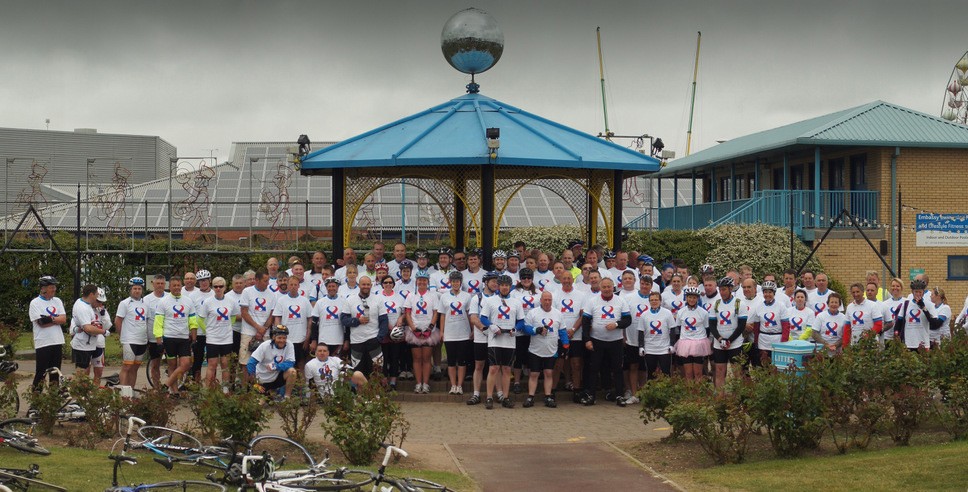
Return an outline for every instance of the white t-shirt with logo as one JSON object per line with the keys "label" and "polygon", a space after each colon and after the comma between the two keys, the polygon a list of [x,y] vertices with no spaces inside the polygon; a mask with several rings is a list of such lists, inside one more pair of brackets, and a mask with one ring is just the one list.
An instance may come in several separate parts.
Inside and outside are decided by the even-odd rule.
{"label": "white t-shirt with logo", "polygon": [[547,329],[544,334],[538,334],[532,335],[529,347],[529,352],[539,357],[546,358],[555,356],[558,350],[559,333],[563,328],[561,322],[560,312],[553,308],[549,311],[545,311],[540,307],[529,311],[525,316],[525,324],[537,328],[543,327]]}
{"label": "white t-shirt with logo", "polygon": [[142,298],[136,299],[129,297],[119,302],[117,313],[117,317],[122,319],[120,339],[120,344],[144,345],[148,343],[149,320],[148,313],[148,309]]}
{"label": "white t-shirt with logo", "polygon": [[[495,294],[487,295],[482,292],[477,294],[468,294],[470,297],[470,305],[468,313],[469,319],[471,315],[475,315],[479,316],[483,314],[484,305],[488,299],[495,296]],[[487,332],[471,327],[474,335],[474,343],[488,343],[488,337]]]}
{"label": "white t-shirt with logo", "polygon": [[850,324],[846,315],[838,311],[839,312],[833,314],[829,312],[829,308],[816,315],[812,328],[814,332],[818,332],[826,344],[835,344],[839,341],[843,341],[844,335],[844,331]]}
{"label": "white t-shirt with logo", "polygon": [[251,356],[258,362],[256,366],[256,377],[260,383],[269,383],[275,381],[279,375],[279,371],[274,367],[286,361],[295,362],[295,352],[293,343],[287,340],[284,347],[280,348],[271,340],[267,340],[258,346]]}
{"label": "white t-shirt with logo", "polygon": [[545,290],[548,287],[554,283],[554,278],[555,276],[553,270],[547,270],[543,272],[535,269],[533,280],[534,284],[537,289],[539,294]]}
{"label": "white t-shirt with logo", "polygon": [[96,349],[97,336],[88,334],[82,330],[83,326],[96,323],[99,319],[93,307],[82,299],[78,299],[75,303],[72,310],[71,329],[72,338],[71,343],[72,349],[82,351],[92,351]]}
{"label": "white t-shirt with logo", "polygon": [[773,351],[773,344],[781,342],[783,329],[782,324],[787,321],[786,315],[788,308],[774,299],[772,303],[767,303],[764,299],[753,308],[748,318],[748,323],[760,323],[758,342],[757,346],[760,350]]}
{"label": "white t-shirt with logo", "polygon": [[350,296],[346,300],[343,311],[358,319],[364,317],[368,317],[368,323],[359,325],[350,328],[350,344],[357,344],[362,343],[377,337],[379,333],[379,316],[386,313],[385,307],[379,302],[378,296],[371,294],[365,299],[361,298],[358,294]]}
{"label": "white t-shirt with logo", "polygon": [[684,291],[680,291],[679,294],[675,294],[671,288],[665,290],[662,294],[662,307],[667,309],[675,316],[677,316],[680,309],[685,306]]}
{"label": "white t-shirt with logo", "polygon": [[58,298],[46,299],[39,295],[31,301],[29,307],[29,317],[31,321],[33,329],[33,342],[35,350],[44,347],[56,345],[63,345],[65,342],[62,325],[54,325],[41,328],[38,321],[41,316],[47,316],[54,317],[66,314],[63,302]]}
{"label": "white t-shirt with logo", "polygon": [[865,332],[873,329],[874,322],[882,320],[882,310],[876,301],[865,299],[860,303],[852,302],[846,308],[845,313],[851,325],[851,343],[856,343]]}
{"label": "white t-shirt with logo", "polygon": [[411,328],[422,331],[429,329],[433,319],[434,313],[439,303],[439,298],[436,292],[429,290],[422,292],[416,291],[408,297],[403,307],[410,312],[411,318],[416,326]]}
{"label": "white t-shirt with logo", "polygon": [[319,298],[314,308],[314,316],[318,317],[319,321],[318,336],[318,342],[328,345],[340,345],[344,343],[344,329],[340,321],[340,315],[345,307],[345,299],[337,295],[334,299],[324,295],[323,297]]}
{"label": "white t-shirt with logo", "polygon": [[[573,328],[576,321],[581,318],[581,311],[585,301],[586,293],[574,287],[569,293],[559,289],[555,294],[553,304],[558,310],[561,315],[562,326],[567,330]],[[583,331],[580,321],[571,338],[572,343],[582,340],[583,335]]]}
{"label": "white t-shirt with logo", "polygon": [[469,305],[471,301],[471,296],[465,292],[459,290],[456,295],[451,291],[447,291],[440,296],[437,310],[443,323],[444,331],[444,341],[456,341],[469,340],[471,335],[470,331],[471,329],[469,322]]}
{"label": "white t-shirt with logo", "polygon": [[813,330],[816,316],[813,310],[810,306],[805,305],[801,311],[794,306],[787,309],[787,315],[790,325],[789,340],[796,340],[809,328]]}
{"label": "white t-shirt with logo", "polygon": [[213,296],[197,308],[197,315],[205,322],[206,343],[213,345],[227,345],[233,343],[233,317],[238,318],[240,313],[240,308],[236,299],[232,299],[226,293],[221,300]]}
{"label": "white t-shirt with logo", "polygon": [[276,300],[272,315],[280,317],[280,323],[289,329],[287,340],[295,345],[304,342],[308,336],[308,325],[312,316],[313,308],[308,298],[302,295],[292,296],[288,294],[280,297]]}
{"label": "white t-shirt with logo", "polygon": [[400,296],[395,292],[391,290],[389,293],[381,290],[377,295],[377,302],[382,304],[388,317],[388,326],[391,330],[397,323],[404,314],[404,301],[401,301]]}
{"label": "white t-shirt with logo", "polygon": [[644,296],[638,291],[629,293],[626,293],[622,296],[628,305],[630,313],[632,317],[632,323],[629,327],[625,329],[626,335],[626,341],[629,345],[636,346],[638,345],[639,320],[645,313],[650,312],[649,295]]}
{"label": "white t-shirt with logo", "polygon": [[155,315],[163,317],[163,338],[189,339],[190,335],[190,318],[196,316],[196,308],[191,298],[185,295],[183,295],[177,298],[171,295],[169,295],[157,304]]}
{"label": "white t-shirt with logo", "polygon": [[[246,307],[250,316],[257,325],[264,326],[266,322],[269,318],[276,302],[277,295],[269,289],[260,291],[255,286],[251,286],[244,289],[239,301],[240,307]],[[243,320],[242,327],[242,335],[255,336],[257,333],[257,327],[251,325]]]}
{"label": "white t-shirt with logo", "polygon": [[742,337],[738,335],[730,344],[728,348],[724,346],[724,342],[731,339],[735,333],[739,328],[739,320],[742,309],[740,299],[734,295],[727,301],[720,299],[717,300],[710,311],[710,316],[715,318],[717,332],[723,341],[713,339],[713,348],[720,350],[731,350],[739,347],[742,343]]}
{"label": "white t-shirt with logo", "polygon": [[681,339],[690,340],[703,340],[708,338],[709,312],[697,304],[693,309],[687,305],[678,311],[676,322],[680,329],[680,335]]}
{"label": "white t-shirt with logo", "polygon": [[156,296],[153,291],[143,297],[144,304],[148,309],[147,313],[148,317],[148,343],[156,343],[156,337],[154,336],[152,324],[156,314],[159,303],[171,294],[164,291],[162,296]]}
{"label": "white t-shirt with logo", "polygon": [[324,398],[333,394],[333,384],[340,379],[343,372],[348,370],[348,366],[338,357],[330,356],[325,360],[321,361],[315,357],[305,363],[304,373],[305,379],[317,388],[320,396]]}
{"label": "white t-shirt with logo", "polygon": [[619,322],[623,315],[630,315],[628,306],[624,299],[614,294],[609,300],[603,299],[602,294],[594,295],[588,297],[583,308],[583,316],[591,318],[591,338],[603,341],[620,341],[624,336],[624,330],[609,330],[605,328],[609,324]]}
{"label": "white t-shirt with logo", "polygon": [[670,333],[671,328],[676,325],[676,320],[668,309],[661,307],[654,311],[650,309],[634,320],[633,324],[639,331],[643,331],[645,335],[645,346],[646,354],[651,355],[665,355],[671,353],[672,348],[671,344]]}
{"label": "white t-shirt with logo", "polygon": [[463,279],[463,290],[467,293],[473,295],[483,291],[484,286],[483,283],[483,279],[485,272],[483,267],[476,272],[473,273],[468,269],[462,271]]}
{"label": "white t-shirt with logo", "polygon": [[492,295],[482,302],[481,311],[481,317],[487,317],[490,322],[490,328],[487,332],[488,340],[488,347],[515,348],[515,327],[518,320],[523,320],[523,313],[520,303],[510,296],[504,299],[499,295]]}

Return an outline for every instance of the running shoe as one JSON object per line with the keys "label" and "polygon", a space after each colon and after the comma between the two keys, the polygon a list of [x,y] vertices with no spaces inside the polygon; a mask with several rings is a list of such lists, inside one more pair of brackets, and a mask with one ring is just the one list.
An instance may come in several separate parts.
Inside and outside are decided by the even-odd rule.
{"label": "running shoe", "polygon": [[544,400],[544,403],[546,407],[551,408],[556,408],[557,406],[555,398],[552,396],[546,396]]}
{"label": "running shoe", "polygon": [[481,403],[481,400],[480,395],[474,394],[471,398],[466,401],[467,405],[475,405]]}
{"label": "running shoe", "polygon": [[502,402],[502,407],[510,409],[514,407],[514,404],[510,397],[506,397]]}
{"label": "running shoe", "polygon": [[493,409],[494,405],[494,401],[493,398],[488,397],[485,401],[485,409],[489,410]]}
{"label": "running shoe", "polygon": [[534,403],[534,397],[533,395],[529,395],[525,400],[522,405],[525,408],[529,408],[533,407]]}

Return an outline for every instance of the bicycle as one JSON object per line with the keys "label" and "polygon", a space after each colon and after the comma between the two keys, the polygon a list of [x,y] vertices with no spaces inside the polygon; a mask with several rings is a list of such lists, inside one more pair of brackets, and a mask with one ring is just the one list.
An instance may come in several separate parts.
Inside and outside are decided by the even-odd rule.
{"label": "bicycle", "polygon": [[48,488],[62,492],[66,492],[65,488],[39,480],[38,477],[40,473],[38,465],[32,464],[29,468],[25,469],[4,468],[0,466],[0,491],[27,491],[31,485],[35,485]]}
{"label": "bicycle", "polygon": [[35,424],[34,420],[18,418],[16,419],[10,419],[0,422],[0,444],[5,444],[20,451],[42,455],[49,455],[50,451],[40,445],[38,441],[33,435],[33,431]]}
{"label": "bicycle", "polygon": [[[125,450],[134,449],[144,449],[157,455],[153,460],[165,466],[170,472],[174,464],[183,464],[204,466],[221,470],[226,469],[232,462],[234,455],[233,451],[224,447],[203,445],[199,440],[187,433],[174,429],[165,427],[145,425],[145,421],[130,415],[127,420],[128,424],[125,439]],[[138,434],[140,441],[131,444],[130,438],[135,424],[139,425]]]}
{"label": "bicycle", "polygon": [[[13,360],[13,349],[11,345],[0,346],[0,385],[6,384],[7,377],[15,372],[19,369],[18,363]],[[18,415],[20,408],[20,398],[16,390],[10,392],[10,396],[12,400],[12,415]]]}
{"label": "bicycle", "polygon": [[[278,480],[278,485],[284,487],[293,487],[289,489],[277,489],[281,492],[292,490],[360,490],[365,485],[372,483],[371,492],[391,492],[396,491],[409,492],[432,491],[447,492],[452,490],[445,486],[424,479],[413,477],[400,478],[387,475],[386,469],[393,454],[406,458],[409,454],[401,448],[383,442],[380,446],[386,449],[385,456],[376,474],[363,470],[354,470],[342,468],[320,476],[312,476]],[[365,476],[370,476],[373,480],[363,481],[346,480],[346,476]],[[348,482],[344,484],[334,483],[334,479]]]}
{"label": "bicycle", "polygon": [[[56,418],[58,422],[80,422],[86,420],[86,412],[70,395],[67,386],[62,384],[67,379],[57,367],[53,367],[46,370],[43,377],[43,382],[45,391],[52,384],[51,380],[51,376],[55,377],[53,384],[58,385],[61,398],[64,402],[58,411]],[[33,408],[29,408],[27,412],[27,418],[31,419],[35,419],[39,416],[37,410]]]}
{"label": "bicycle", "polygon": [[[227,489],[222,485],[209,481],[190,480],[172,481],[126,486],[119,486],[118,478],[120,469],[123,463],[137,464],[137,459],[125,453],[139,445],[132,445],[131,440],[134,424],[143,425],[144,421],[135,417],[129,417],[127,430],[121,452],[118,456],[113,453],[114,447],[108,458],[114,462],[112,474],[112,486],[105,492],[137,492],[159,490],[208,490],[225,492]],[[155,457],[155,461],[171,470],[171,461]]]}

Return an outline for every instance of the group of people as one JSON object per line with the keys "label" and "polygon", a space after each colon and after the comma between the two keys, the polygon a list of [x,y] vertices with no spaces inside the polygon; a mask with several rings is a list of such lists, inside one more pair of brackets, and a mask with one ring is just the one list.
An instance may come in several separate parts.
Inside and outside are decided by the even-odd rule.
{"label": "group of people", "polygon": [[[213,384],[242,377],[281,397],[289,396],[299,371],[324,395],[331,392],[333,382],[345,374],[360,385],[373,370],[381,370],[394,390],[399,379],[412,374],[415,393],[429,393],[431,377],[443,377],[444,352],[451,395],[464,394],[466,378],[471,380],[469,405],[514,407],[513,394],[526,393],[522,405],[555,407],[557,388],[572,390],[574,402],[593,406],[599,394],[621,406],[636,402],[635,391],[650,378],[675,372],[688,379],[711,377],[717,386],[723,385],[731,364],[769,364],[774,343],[808,339],[832,355],[864,335],[898,341],[913,350],[927,350],[950,334],[952,313],[942,288],[929,289],[926,274],[914,279],[907,288],[896,277],[883,289],[876,271],[843,294],[831,291],[826,274],[807,271],[762,274],[758,283],[751,268],[742,265],[718,275],[709,264],[695,272],[677,259],[661,265],[645,253],[587,248],[577,239],[561,252],[530,250],[520,241],[510,251],[494,250],[487,271],[482,251],[439,250],[434,261],[428,251],[416,250],[412,260],[404,242],[394,245],[388,261],[383,243],[377,242],[359,263],[355,250],[347,248],[333,266],[322,251],[314,252],[308,265],[298,256],[289,257],[285,271],[277,258],[269,258],[266,267],[224,278],[203,270],[172,276],[154,275],[150,286],[140,277],[131,278],[129,296],[120,302],[113,318],[107,312],[105,291],[85,284],[68,320],[53,277],[40,278],[40,295],[29,305],[37,359],[36,388],[46,368],[59,366],[64,342],[62,327],[70,326],[72,357],[79,372],[103,370],[105,337],[116,331],[122,348],[121,384],[136,385],[140,365],[147,362],[154,381],[159,381],[162,353],[168,358],[168,391],[177,396],[183,375]],[[960,325],[968,314],[968,301],[954,322]],[[203,380],[202,361],[209,363]],[[228,362],[237,354],[238,365]]]}

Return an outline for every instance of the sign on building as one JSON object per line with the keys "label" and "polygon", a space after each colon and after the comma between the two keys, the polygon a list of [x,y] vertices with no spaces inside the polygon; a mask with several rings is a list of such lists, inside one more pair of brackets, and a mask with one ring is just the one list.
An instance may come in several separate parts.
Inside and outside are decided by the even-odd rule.
{"label": "sign on building", "polygon": [[916,214],[916,245],[920,247],[961,247],[968,246],[968,214]]}

